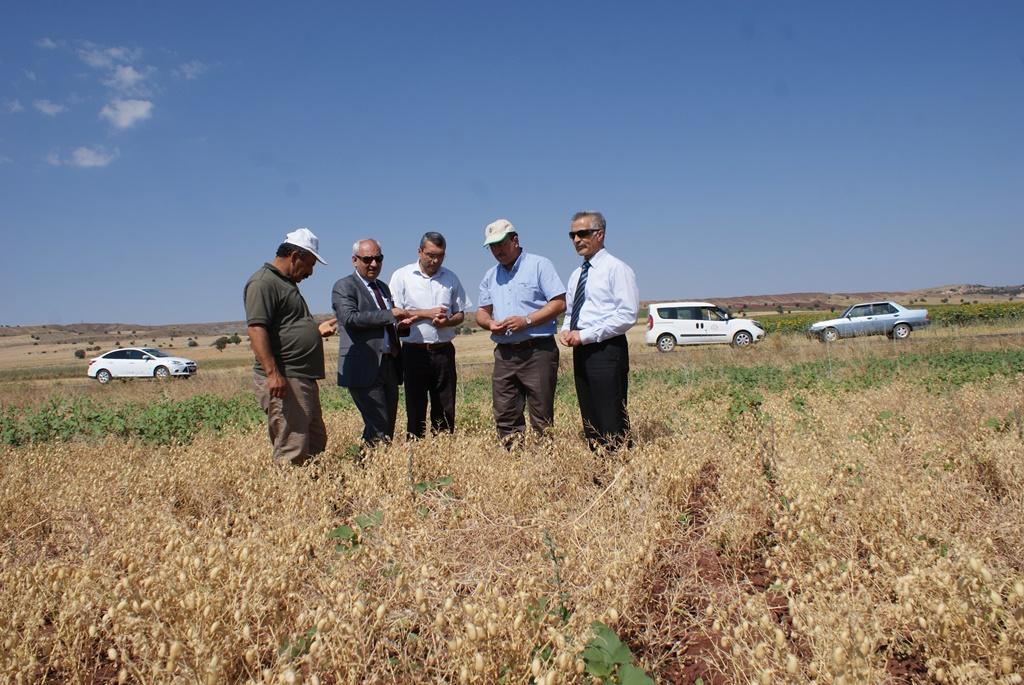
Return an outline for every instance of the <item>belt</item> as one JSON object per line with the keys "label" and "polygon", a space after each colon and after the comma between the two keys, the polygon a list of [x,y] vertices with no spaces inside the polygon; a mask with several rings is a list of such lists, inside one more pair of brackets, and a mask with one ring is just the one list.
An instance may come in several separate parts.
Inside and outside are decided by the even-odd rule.
{"label": "belt", "polygon": [[541,336],[539,337],[533,337],[523,341],[511,343],[499,343],[498,347],[505,349],[515,350],[528,349],[552,340],[552,336]]}
{"label": "belt", "polygon": [[430,343],[406,342],[402,345],[414,348],[423,349],[430,351],[444,350],[453,346],[453,342],[436,342]]}

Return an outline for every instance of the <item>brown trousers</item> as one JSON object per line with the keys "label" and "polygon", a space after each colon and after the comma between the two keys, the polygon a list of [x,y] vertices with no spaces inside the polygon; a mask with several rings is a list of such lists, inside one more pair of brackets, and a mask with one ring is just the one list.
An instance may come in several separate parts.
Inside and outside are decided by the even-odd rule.
{"label": "brown trousers", "polygon": [[513,434],[525,432],[524,404],[528,407],[531,427],[536,433],[542,433],[553,425],[554,413],[554,397],[557,379],[559,353],[553,337],[546,337],[527,347],[500,344],[495,347],[492,383],[492,397],[493,411],[499,437],[504,438]]}
{"label": "brown trousers", "polygon": [[266,386],[266,377],[254,373],[254,382],[259,403],[268,416],[268,430],[273,449],[273,460],[280,465],[302,465],[311,457],[324,451],[327,443],[327,436],[322,414],[318,381],[314,379],[287,378],[287,392],[284,398],[272,398]]}

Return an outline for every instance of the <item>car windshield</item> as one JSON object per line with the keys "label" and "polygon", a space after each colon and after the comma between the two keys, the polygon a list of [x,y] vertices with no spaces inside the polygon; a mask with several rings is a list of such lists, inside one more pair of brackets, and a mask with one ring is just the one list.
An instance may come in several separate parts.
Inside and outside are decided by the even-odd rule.
{"label": "car windshield", "polygon": [[163,351],[159,349],[153,348],[143,348],[143,351],[151,356],[160,358],[163,357],[169,357],[170,355]]}

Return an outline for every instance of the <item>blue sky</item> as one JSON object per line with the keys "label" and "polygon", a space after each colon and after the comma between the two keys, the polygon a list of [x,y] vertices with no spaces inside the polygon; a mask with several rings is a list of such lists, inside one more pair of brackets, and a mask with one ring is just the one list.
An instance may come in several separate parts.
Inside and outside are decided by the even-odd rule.
{"label": "blue sky", "polygon": [[448,261],[473,295],[492,258],[481,246],[484,225],[501,216],[516,224],[526,249],[551,257],[564,281],[578,262],[565,234],[573,211],[599,208],[608,218],[607,246],[636,269],[643,299],[819,291],[898,290],[964,282],[1000,285],[1024,283],[1024,9],[1022,2],[704,2],[111,3],[10,3],[0,26],[0,220],[5,246],[0,261],[0,324],[97,322],[164,323],[242,319],[241,286],[291,229],[305,225],[318,234],[328,262],[301,286],[313,311],[328,312],[333,281],[350,272],[351,243],[375,235],[383,242],[386,274],[412,260],[422,231],[439,230],[449,239]]}

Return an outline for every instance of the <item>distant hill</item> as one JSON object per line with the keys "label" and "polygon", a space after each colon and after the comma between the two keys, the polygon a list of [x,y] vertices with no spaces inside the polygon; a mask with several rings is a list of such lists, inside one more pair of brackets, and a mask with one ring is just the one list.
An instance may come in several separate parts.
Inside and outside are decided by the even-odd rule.
{"label": "distant hill", "polygon": [[[787,310],[826,310],[843,307],[858,301],[891,299],[903,304],[937,304],[942,302],[1005,301],[1011,299],[1024,299],[1024,285],[990,286],[975,284],[959,284],[939,286],[910,291],[834,292],[806,292],[718,297],[695,296],[684,294],[677,297],[642,301],[643,305],[656,301],[685,300],[709,301],[739,311],[770,311],[781,307]],[[126,323],[89,323],[16,326],[0,325],[0,338],[10,336],[31,335],[55,344],[79,342],[86,339],[99,341],[165,339],[238,334],[244,337],[246,327],[244,321],[145,325]],[[316,315],[318,320],[327,319],[329,314]]]}
{"label": "distant hill", "polygon": [[644,300],[643,305],[655,301],[684,300],[707,301],[736,310],[755,311],[768,311],[781,307],[787,310],[826,310],[845,306],[857,302],[875,300],[894,300],[902,304],[931,304],[982,301],[1001,301],[1024,298],[1024,284],[1012,286],[988,286],[977,284],[961,284],[940,286],[909,291],[877,291],[828,293],[824,292],[808,292],[750,295],[723,297],[686,296],[654,300]]}

